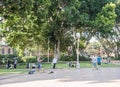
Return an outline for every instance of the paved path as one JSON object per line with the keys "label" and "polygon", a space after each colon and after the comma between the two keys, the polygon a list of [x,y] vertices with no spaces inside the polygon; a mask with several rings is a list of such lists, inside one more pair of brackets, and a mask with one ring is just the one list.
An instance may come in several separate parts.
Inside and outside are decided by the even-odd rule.
{"label": "paved path", "polygon": [[119,87],[120,85],[120,68],[103,68],[100,70],[92,70],[91,68],[88,68],[84,69],[55,69],[53,74],[47,74],[52,70],[45,70],[45,73],[37,73],[29,75],[27,74],[16,74],[12,75],[0,76],[0,87],[115,87],[113,86]]}

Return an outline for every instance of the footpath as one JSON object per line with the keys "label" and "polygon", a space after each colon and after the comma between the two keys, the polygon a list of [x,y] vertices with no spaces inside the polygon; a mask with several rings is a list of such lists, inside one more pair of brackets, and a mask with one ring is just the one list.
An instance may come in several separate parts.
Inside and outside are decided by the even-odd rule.
{"label": "footpath", "polygon": [[[44,73],[38,73],[38,72],[34,74],[28,75],[30,74],[13,74],[2,76],[0,76],[0,87],[119,87],[120,85],[120,68],[101,68],[101,70],[93,70],[90,68],[82,68],[78,69],[53,69],[55,70],[50,69],[46,69]],[[48,73],[51,71],[53,71],[53,73]]]}

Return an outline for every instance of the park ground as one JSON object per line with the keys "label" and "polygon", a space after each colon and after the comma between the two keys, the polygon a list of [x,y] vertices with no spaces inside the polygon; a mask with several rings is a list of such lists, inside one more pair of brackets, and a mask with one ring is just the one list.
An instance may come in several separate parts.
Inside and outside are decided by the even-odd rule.
{"label": "park ground", "polygon": [[[17,69],[6,69],[5,65],[0,65],[0,76],[3,75],[10,74],[23,73],[27,73],[28,71],[28,69],[26,69],[26,65],[28,65],[24,63],[23,65],[23,63],[19,63],[17,66]],[[68,62],[59,62],[58,64],[57,62],[56,68],[59,69],[68,69],[71,67],[68,67]],[[120,67],[120,63],[115,64],[111,62],[111,63],[106,64],[103,62],[101,66],[102,67],[107,68],[112,67],[110,68],[114,67],[112,68],[116,67]],[[91,68],[92,66],[93,65],[89,62],[85,61],[81,61],[80,64],[80,68]],[[51,63],[47,63],[43,62],[42,65],[43,68],[46,69],[51,69],[52,68],[52,64]],[[74,68],[76,67],[72,67],[70,68]],[[32,62],[31,65],[33,64]]]}
{"label": "park ground", "polygon": [[[83,68],[77,69],[73,68],[67,69],[45,69],[44,72],[37,72],[33,74],[30,74],[30,75],[26,73],[22,74],[13,74],[1,75],[0,78],[0,87],[119,87],[120,85],[120,67],[114,68],[116,67],[110,68],[106,67],[108,68],[101,68],[101,70],[94,70],[91,68]],[[50,73],[48,72],[52,71],[55,72],[50,74]]]}

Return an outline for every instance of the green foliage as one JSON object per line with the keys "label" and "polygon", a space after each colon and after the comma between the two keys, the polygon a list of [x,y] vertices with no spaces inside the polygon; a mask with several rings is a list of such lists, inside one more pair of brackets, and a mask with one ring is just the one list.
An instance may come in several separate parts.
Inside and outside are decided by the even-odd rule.
{"label": "green foliage", "polygon": [[[24,56],[23,58],[22,56],[22,61],[25,63],[32,63],[37,62],[37,58],[34,56]],[[47,62],[48,61],[48,57],[47,56],[43,56],[41,57],[43,61],[41,62]],[[49,61],[53,62],[52,61],[53,57],[52,59],[50,56]]]}
{"label": "green foliage", "polygon": [[[43,61],[41,62],[48,62],[48,56],[46,55],[44,55],[41,57]],[[49,61],[52,62],[53,58],[54,57],[49,57]]]}
{"label": "green foliage", "polygon": [[115,4],[111,3],[107,4],[102,8],[102,11],[98,14],[97,15],[96,19],[93,24],[94,24],[94,25],[97,30],[97,32],[99,32],[105,35],[106,35],[106,33],[110,32],[114,26],[115,24],[115,20],[117,16],[116,17],[115,10],[115,6],[116,8]]}
{"label": "green foliage", "polygon": [[74,61],[75,60],[73,56],[68,56],[62,55],[60,59],[62,61]]}
{"label": "green foliage", "polygon": [[117,57],[119,58],[113,58],[116,60],[120,60],[120,56]]}
{"label": "green foliage", "polygon": [[120,23],[120,1],[116,3],[116,9],[115,9],[117,16],[116,22],[119,23]]}
{"label": "green foliage", "polygon": [[[76,55],[70,56],[61,55],[60,61],[76,61],[77,57]],[[79,60],[82,61],[89,61],[90,59],[83,56],[79,56]]]}
{"label": "green foliage", "polygon": [[[21,1],[17,0],[17,2],[13,1],[6,1],[8,0],[4,1],[4,5],[3,14],[2,14],[6,20],[5,21],[3,30],[2,28],[2,33],[3,31],[5,38],[6,36],[6,40],[8,44],[9,45],[13,47],[17,48],[18,52],[21,52],[18,54],[23,55],[22,51],[20,50],[24,50],[27,46],[28,47],[34,46],[34,42],[36,39],[36,35],[37,36],[41,34],[39,33],[38,29],[38,25],[36,25],[38,20],[38,19],[35,14],[36,13],[36,9],[34,14],[33,7],[38,8],[34,6],[36,5],[34,4],[36,4],[34,0]],[[36,30],[37,29],[36,33],[34,30]],[[37,39],[39,40],[38,38],[40,38],[39,36]],[[34,35],[35,37],[33,37]],[[39,16],[40,18],[40,15]],[[39,22],[40,24],[40,21]],[[37,32],[37,35],[36,34]]]}
{"label": "green foliage", "polygon": [[15,57],[16,59],[17,57],[18,62],[20,62],[20,58],[16,55],[9,54],[11,55],[0,55],[0,64],[4,64],[8,62],[7,61],[9,58],[12,63],[13,63]]}
{"label": "green foliage", "polygon": [[26,63],[30,63],[37,62],[37,60],[35,56],[24,56],[23,58],[22,56],[22,61]]}
{"label": "green foliage", "polygon": [[[19,53],[20,56],[23,56],[23,51],[24,53],[25,48],[30,48],[39,47],[41,44],[45,49],[47,45],[47,40],[50,35],[50,46],[53,50],[54,48],[54,44],[59,45],[57,44],[60,40],[61,42],[61,47],[62,51],[66,50],[68,45],[71,45],[72,41],[70,35],[70,33],[68,37],[68,32],[69,32],[74,28],[76,32],[77,30],[81,33],[86,33],[87,31],[87,34],[85,34],[87,39],[84,39],[84,41],[81,41],[80,45],[82,49],[86,48],[84,46],[85,40],[87,40],[93,36],[97,34],[95,33],[98,32],[105,36],[110,33],[111,30],[115,23],[116,16],[115,11],[115,7],[114,1],[116,0],[3,0],[4,8],[2,12],[2,16],[6,19],[2,31],[3,34],[6,38],[7,43],[11,46],[16,48]],[[119,4],[117,4],[116,12],[119,18]],[[84,28],[82,30],[81,26],[82,27]],[[114,2],[113,3],[110,3],[110,2]],[[119,19],[118,17],[117,22]],[[56,49],[59,50],[61,49]]]}

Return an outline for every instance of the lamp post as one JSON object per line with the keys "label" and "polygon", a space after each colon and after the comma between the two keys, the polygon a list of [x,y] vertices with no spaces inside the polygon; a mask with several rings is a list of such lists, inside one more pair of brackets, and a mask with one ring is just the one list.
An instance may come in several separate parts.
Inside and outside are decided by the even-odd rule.
{"label": "lamp post", "polygon": [[77,47],[76,51],[77,57],[76,68],[80,68],[79,57],[79,45],[80,33],[78,32],[76,33],[77,41]]}

